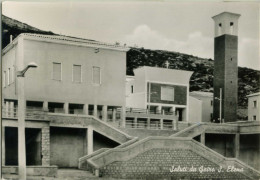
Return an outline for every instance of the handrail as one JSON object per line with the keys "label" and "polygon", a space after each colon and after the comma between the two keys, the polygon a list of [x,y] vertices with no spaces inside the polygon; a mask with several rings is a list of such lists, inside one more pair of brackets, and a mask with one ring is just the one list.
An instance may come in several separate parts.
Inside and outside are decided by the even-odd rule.
{"label": "handrail", "polygon": [[[169,149],[179,148],[173,143],[176,141],[182,141],[181,144],[186,146],[182,147],[192,151],[209,160],[218,165],[222,165],[223,168],[227,168],[229,164],[228,162],[242,166],[245,170],[242,174],[248,177],[252,177],[252,175],[256,177],[260,177],[260,172],[257,170],[243,163],[235,158],[227,158],[220,154],[207,147],[196,141],[191,138],[175,137],[148,137],[144,139],[128,146],[124,148],[118,149],[111,149],[104,152],[87,160],[88,164],[93,168],[97,170],[115,161],[126,161],[132,158],[132,156],[135,157],[135,151],[130,149],[137,148],[139,154],[147,150],[155,148],[158,148],[158,144],[152,141],[155,141],[161,145],[160,148],[171,148]],[[107,156],[111,159],[102,159]],[[127,158],[123,153],[128,154]],[[172,143],[164,143],[167,141]],[[117,158],[111,158],[111,157],[115,156]]]}
{"label": "handrail", "polygon": [[[108,150],[112,148],[102,148],[88,155],[84,156],[80,158],[79,159],[79,164],[78,166],[80,170],[82,168],[82,164],[85,162],[89,159]],[[137,137],[133,137],[132,139],[114,148],[114,149],[123,148],[128,146],[138,141],[139,138]]]}
{"label": "handrail", "polygon": [[203,125],[200,123],[196,123],[198,124],[195,124],[178,132],[170,136],[171,137],[180,137],[180,135],[190,131],[191,130],[197,127]]}

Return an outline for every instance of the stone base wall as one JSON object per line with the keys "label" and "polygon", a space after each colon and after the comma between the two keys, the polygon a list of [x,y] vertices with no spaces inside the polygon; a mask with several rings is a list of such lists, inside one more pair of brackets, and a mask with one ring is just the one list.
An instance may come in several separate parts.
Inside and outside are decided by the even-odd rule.
{"label": "stone base wall", "polygon": [[45,166],[49,166],[50,164],[50,128],[49,126],[47,127],[43,127],[42,130],[42,165]]}
{"label": "stone base wall", "polygon": [[[26,174],[29,176],[40,176],[53,177],[57,177],[57,173],[58,167],[56,166],[27,166],[26,170]],[[16,166],[2,166],[2,173],[5,174],[18,174],[18,167]]]}
{"label": "stone base wall", "polygon": [[[100,175],[104,177],[122,178],[126,178],[133,179],[133,178],[140,179],[144,178],[147,179],[158,179],[162,178],[177,179],[210,179],[214,178],[223,179],[249,179],[241,173],[237,172],[227,172],[227,169],[222,169],[223,172],[218,172],[220,167],[216,164],[205,158],[189,150],[181,149],[152,149],[140,154],[133,158],[127,161],[118,161],[108,165],[100,169]],[[173,166],[177,168],[179,165],[182,170],[180,169],[175,172],[170,172]],[[211,169],[210,172],[199,172],[203,168]],[[192,168],[193,166],[193,172],[191,168]],[[211,170],[214,169],[214,171]]]}

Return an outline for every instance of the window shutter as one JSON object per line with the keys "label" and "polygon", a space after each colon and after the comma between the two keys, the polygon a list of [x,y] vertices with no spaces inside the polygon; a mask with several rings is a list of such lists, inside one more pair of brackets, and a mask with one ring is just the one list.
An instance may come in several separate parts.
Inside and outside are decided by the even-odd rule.
{"label": "window shutter", "polygon": [[100,84],[100,67],[93,67],[93,83],[96,84]]}
{"label": "window shutter", "polygon": [[162,85],[161,90],[161,100],[172,101],[174,101],[174,88],[172,87],[163,87]]}
{"label": "window shutter", "polygon": [[61,80],[61,63],[53,63],[53,79],[56,80]]}
{"label": "window shutter", "polygon": [[73,82],[81,82],[81,65],[73,65]]}

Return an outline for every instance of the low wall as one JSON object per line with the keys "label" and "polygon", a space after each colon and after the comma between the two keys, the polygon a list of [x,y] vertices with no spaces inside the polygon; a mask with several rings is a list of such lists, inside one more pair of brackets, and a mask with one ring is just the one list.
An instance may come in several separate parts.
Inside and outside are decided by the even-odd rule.
{"label": "low wall", "polygon": [[[190,138],[183,138],[177,137],[173,138],[159,137],[149,137],[121,149],[111,149],[97,155],[87,160],[89,166],[97,175],[118,178],[160,178],[167,177],[186,179],[215,178],[222,179],[258,179],[260,176],[260,172],[233,158],[226,158],[212,150]],[[178,169],[175,171],[170,171],[173,166]],[[184,167],[187,170],[183,170]]]}
{"label": "low wall", "polygon": [[[29,176],[40,176],[53,177],[57,177],[57,173],[58,167],[56,166],[27,166],[26,169],[26,174]],[[2,166],[2,173],[5,174],[18,174],[18,167],[16,166]]]}

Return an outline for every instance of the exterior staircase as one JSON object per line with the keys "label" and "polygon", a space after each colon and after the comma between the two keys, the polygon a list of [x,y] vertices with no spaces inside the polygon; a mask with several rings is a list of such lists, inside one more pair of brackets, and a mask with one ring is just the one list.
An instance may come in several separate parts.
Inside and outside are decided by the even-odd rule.
{"label": "exterior staircase", "polygon": [[[79,168],[93,172],[96,176],[105,177],[139,179],[144,177],[149,179],[160,178],[173,178],[198,179],[202,178],[237,179],[259,179],[260,173],[254,169],[240,161],[234,158],[226,158],[189,137],[149,137],[139,141],[135,139],[130,142],[119,147],[111,149],[102,149],[94,154],[80,158],[79,163]],[[171,169],[175,166],[175,170]]]}

